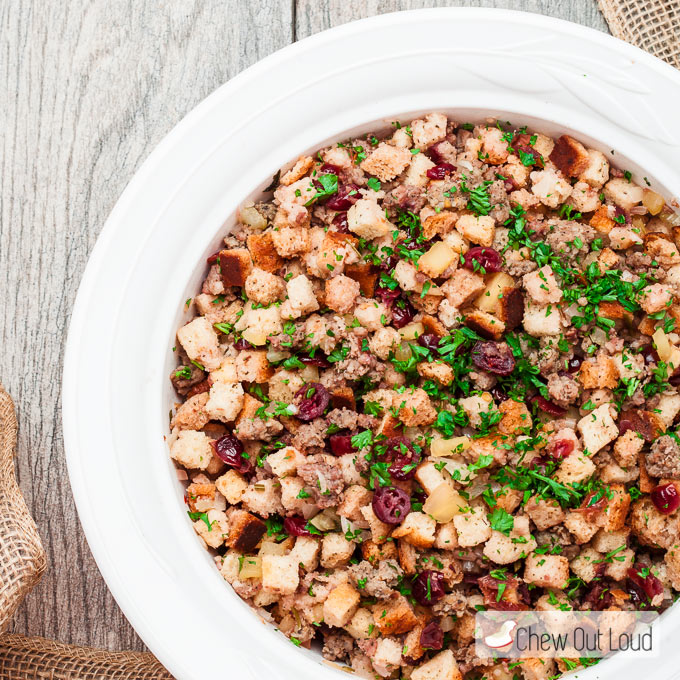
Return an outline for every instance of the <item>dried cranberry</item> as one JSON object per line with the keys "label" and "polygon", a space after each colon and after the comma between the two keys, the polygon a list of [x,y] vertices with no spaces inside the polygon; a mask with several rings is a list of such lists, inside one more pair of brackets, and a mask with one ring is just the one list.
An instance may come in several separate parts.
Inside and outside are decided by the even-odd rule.
{"label": "dried cranberry", "polygon": [[566,409],[560,407],[552,401],[546,399],[540,395],[538,395],[531,400],[537,405],[539,409],[548,414],[557,417],[561,417],[566,413]]}
{"label": "dried cranberry", "polygon": [[427,333],[418,337],[417,341],[419,345],[429,350],[434,353],[438,353],[438,350],[440,338],[435,334],[427,334]]}
{"label": "dried cranberry", "polygon": [[596,492],[592,491],[584,498],[581,504],[575,511],[583,513],[587,516],[596,514],[605,508],[608,502],[604,492],[600,491]]}
{"label": "dried cranberry", "polygon": [[254,349],[254,345],[253,345],[242,337],[236,341],[234,345],[236,349],[241,350],[245,350]]}
{"label": "dried cranberry", "polygon": [[514,178],[510,177],[506,177],[504,180],[504,187],[507,193],[510,193],[519,189],[520,188]]}
{"label": "dried cranberry", "polygon": [[438,622],[436,621],[432,621],[425,626],[425,627],[422,631],[420,637],[420,646],[427,649],[440,650],[443,646],[443,632]]}
{"label": "dried cranberry", "polygon": [[622,436],[629,430],[634,430],[634,425],[631,419],[623,417],[619,421],[618,425],[619,429],[619,435]]}
{"label": "dried cranberry", "polygon": [[496,403],[501,403],[508,399],[508,394],[499,386],[497,385],[491,388],[490,392],[493,398]]}
{"label": "dried cranberry", "polygon": [[344,211],[339,213],[333,218],[332,223],[338,232],[343,233],[350,233],[349,230],[347,217],[347,213],[348,212]]}
{"label": "dried cranberry", "polygon": [[582,363],[582,357],[574,356],[568,360],[567,365],[567,369],[568,373],[574,373],[579,370]]}
{"label": "dried cranberry", "polygon": [[423,570],[416,578],[413,585],[412,592],[413,596],[419,604],[426,606],[430,606],[443,598],[445,594],[444,585],[444,576],[442,572],[431,570]]}
{"label": "dried cranberry", "polygon": [[327,390],[322,384],[311,382],[299,389],[295,396],[298,409],[297,418],[305,422],[313,420],[322,415],[328,405],[330,400],[330,396]]}
{"label": "dried cranberry", "polygon": [[217,440],[210,443],[215,453],[222,461],[242,474],[247,474],[252,471],[253,466],[250,460],[241,456],[244,450],[243,445],[233,434],[225,434]]}
{"label": "dried cranberry", "polygon": [[390,255],[381,261],[379,268],[380,269],[389,273],[394,269],[399,261],[399,258],[393,255]]}
{"label": "dried cranberry", "polygon": [[401,297],[401,293],[399,289],[393,290],[379,282],[375,289],[374,296],[386,305],[391,308],[395,301]]}
{"label": "dried cranberry", "polygon": [[573,452],[575,447],[574,442],[570,439],[560,439],[553,442],[549,448],[548,455],[555,460],[562,460],[567,457]]}
{"label": "dried cranberry", "polygon": [[473,271],[482,267],[487,273],[496,272],[500,272],[502,267],[502,256],[495,249],[481,246],[474,246],[465,253],[463,266],[467,269]]}
{"label": "dried cranberry", "polygon": [[298,357],[301,362],[306,365],[316,366],[320,368],[328,368],[332,365],[325,356],[315,353],[315,357],[303,356]]}
{"label": "dried cranberry", "polygon": [[641,349],[641,353],[644,359],[646,365],[657,364],[659,360],[659,356],[655,348],[651,344],[647,344]]}
{"label": "dried cranberry", "polygon": [[443,180],[446,176],[451,174],[456,170],[455,166],[451,164],[446,162],[442,162],[427,170],[426,174],[429,179],[436,180]]}
{"label": "dried cranberry", "polygon": [[412,478],[415,474],[417,465],[421,462],[421,454],[415,451],[414,447],[408,439],[404,437],[392,437],[387,440],[385,456],[387,460],[391,462],[389,470],[391,476],[395,479],[403,481]]}
{"label": "dried cranberry", "polygon": [[627,584],[627,589],[633,602],[642,608],[646,608],[656,596],[663,593],[663,586],[659,579],[651,573],[651,570],[642,563],[637,563],[627,570],[628,579]]}
{"label": "dried cranberry", "polygon": [[220,251],[217,251],[208,257],[206,261],[208,265],[211,265],[216,264],[220,253]]}
{"label": "dried cranberry", "polygon": [[[543,162],[538,152],[529,145],[518,143],[514,143],[513,148],[516,154],[522,159],[522,163],[527,166],[538,165],[543,166]],[[532,159],[530,161],[528,156]],[[520,152],[523,154],[520,156]]]}
{"label": "dried cranberry", "polygon": [[378,487],[375,491],[372,501],[372,507],[375,514],[382,522],[395,525],[402,522],[411,509],[411,502],[408,493],[401,489],[396,487]]}
{"label": "dried cranberry", "polygon": [[659,512],[666,515],[670,514],[676,510],[680,505],[680,496],[677,489],[673,483],[669,483],[658,486],[652,490],[651,495],[652,501]]}
{"label": "dried cranberry", "polygon": [[583,599],[583,604],[588,607],[589,610],[601,611],[611,606],[613,602],[612,596],[608,587],[601,583],[596,583],[587,593]]}
{"label": "dried cranberry", "polygon": [[526,610],[530,600],[529,592],[526,588],[525,584],[520,584],[518,580],[511,576],[507,576],[502,579],[497,579],[493,576],[489,574],[478,579],[477,583],[484,597],[484,603],[487,608],[504,611]]}
{"label": "dried cranberry", "polygon": [[324,163],[319,170],[319,174],[335,174],[336,176],[340,174],[341,170],[339,166],[329,163]]}
{"label": "dried cranberry", "polygon": [[352,436],[350,435],[335,434],[330,436],[329,440],[332,453],[337,456],[341,456],[355,451],[356,449],[351,444]]}
{"label": "dried cranberry", "polygon": [[393,305],[392,310],[392,324],[395,328],[399,329],[405,326],[412,321],[416,314],[416,311],[408,301],[403,298]]}
{"label": "dried cranberry", "polygon": [[442,155],[439,150],[439,147],[442,142],[437,142],[431,146],[424,152],[426,156],[436,164],[440,164],[444,162],[444,159]]}
{"label": "dried cranberry", "polygon": [[337,193],[328,200],[325,205],[329,210],[342,211],[346,211],[360,199],[361,195],[358,191],[359,187],[355,184],[349,183],[338,187]]}
{"label": "dried cranberry", "polygon": [[668,379],[669,384],[675,387],[679,386],[680,384],[680,371],[676,370]]}
{"label": "dried cranberry", "polygon": [[303,517],[295,516],[290,517],[286,517],[283,522],[284,531],[289,535],[294,536],[314,536],[307,528],[307,521]]}
{"label": "dried cranberry", "polygon": [[[617,221],[617,225],[624,225],[631,224],[631,217],[630,212],[624,209],[617,205],[615,206],[615,221]],[[623,217],[626,223],[622,223],[618,220],[616,218],[621,218],[619,217]]]}
{"label": "dried cranberry", "polygon": [[472,350],[472,361],[480,369],[499,375],[507,375],[511,373],[515,367],[515,360],[511,350],[507,343],[490,341],[477,341]]}

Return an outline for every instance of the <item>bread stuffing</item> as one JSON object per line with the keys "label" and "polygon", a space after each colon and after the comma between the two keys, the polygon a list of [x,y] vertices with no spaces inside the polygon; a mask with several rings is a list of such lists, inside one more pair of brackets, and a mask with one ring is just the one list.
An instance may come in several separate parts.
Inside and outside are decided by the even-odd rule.
{"label": "bread stuffing", "polygon": [[368,678],[440,680],[486,677],[546,680],[587,662],[528,659],[515,664],[474,655],[474,614],[481,610],[662,610],[672,605],[680,585],[680,442],[676,422],[680,409],[680,220],[671,202],[652,189],[648,180],[615,166],[613,152],[593,149],[567,134],[555,138],[499,122],[460,123],[435,112],[380,132],[330,145],[283,168],[260,202],[243,205],[220,248],[208,258],[203,286],[187,304],[192,319],[178,330],[171,381],[178,395],[168,437],[170,454],[186,484],[185,506],[198,538],[213,555],[217,569],[238,595],[299,647],[318,646],[324,657]]}

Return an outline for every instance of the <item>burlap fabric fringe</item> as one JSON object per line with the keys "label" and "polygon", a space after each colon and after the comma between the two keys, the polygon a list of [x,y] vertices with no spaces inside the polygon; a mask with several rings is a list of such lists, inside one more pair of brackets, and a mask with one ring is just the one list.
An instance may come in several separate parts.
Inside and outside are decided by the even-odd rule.
{"label": "burlap fabric fringe", "polygon": [[[0,633],[5,631],[18,606],[39,580],[46,567],[46,559],[35,524],[30,516],[14,475],[14,453],[16,444],[17,424],[13,402],[0,383]],[[62,644],[41,638],[5,634],[0,636],[0,680],[173,680],[171,676],[151,654],[130,652],[114,653]]]}
{"label": "burlap fabric fringe", "polygon": [[634,45],[666,61],[676,68],[680,68],[680,0],[599,0],[599,5],[613,35]]}

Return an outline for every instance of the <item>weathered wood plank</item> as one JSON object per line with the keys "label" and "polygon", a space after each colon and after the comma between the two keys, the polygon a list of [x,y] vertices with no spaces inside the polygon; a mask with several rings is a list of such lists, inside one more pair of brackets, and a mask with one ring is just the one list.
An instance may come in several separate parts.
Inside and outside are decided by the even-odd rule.
{"label": "weathered wood plank", "polygon": [[155,0],[0,0],[0,130],[0,348],[0,378],[16,401],[20,423],[18,461],[20,483],[44,541],[50,566],[40,586],[30,595],[15,620],[13,631],[113,649],[142,649],[142,645],[108,591],[91,556],[79,525],[67,478],[62,441],[59,397],[66,330],[77,286],[91,248],[111,208],[136,169],[163,136],[208,93],[246,67],[293,40],[292,0],[174,0],[160,3]]}
{"label": "weathered wood plank", "polygon": [[449,0],[297,0],[296,23],[296,38],[300,39],[325,29],[357,19],[395,11],[424,8],[453,6],[474,7],[489,7],[519,10],[543,14],[579,23],[608,32],[607,25],[598,9],[596,0],[457,0],[453,2]]}

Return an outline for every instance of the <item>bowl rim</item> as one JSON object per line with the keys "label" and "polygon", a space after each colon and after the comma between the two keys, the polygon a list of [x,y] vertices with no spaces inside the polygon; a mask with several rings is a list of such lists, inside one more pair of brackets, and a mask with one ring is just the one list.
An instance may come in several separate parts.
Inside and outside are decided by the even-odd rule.
{"label": "bowl rim", "polygon": [[[171,153],[174,146],[212,107],[216,107],[244,84],[266,73],[270,66],[285,58],[300,56],[321,46],[331,38],[350,37],[362,32],[411,22],[420,17],[475,19],[486,21],[501,21],[533,25],[550,29],[557,27],[563,32],[585,37],[654,68],[680,86],[680,74],[668,65],[636,48],[591,28],[561,20],[525,12],[479,8],[434,8],[390,13],[353,22],[316,34],[282,49],[240,73],[206,98],[169,132],[144,162],[124,191],[107,220],[94,248],[81,282],[71,318],[65,357],[62,402],[64,439],[70,480],[83,528],[98,566],[121,609],[134,621],[133,625],[142,638],[170,670],[184,675],[184,668],[147,624],[145,618],[135,613],[136,604],[113,564],[105,546],[105,538],[100,533],[92,515],[88,497],[91,492],[80,465],[83,452],[79,442],[77,396],[79,386],[76,379],[81,340],[87,324],[87,308],[100,267],[115,239],[118,225],[147,180]],[[314,670],[318,673],[318,664],[314,663]]]}

